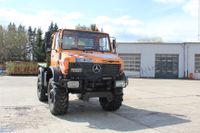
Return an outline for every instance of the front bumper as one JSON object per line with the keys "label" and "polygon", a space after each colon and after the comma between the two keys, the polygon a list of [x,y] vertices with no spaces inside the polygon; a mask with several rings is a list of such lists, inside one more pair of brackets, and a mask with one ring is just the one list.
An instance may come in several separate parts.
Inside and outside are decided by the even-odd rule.
{"label": "front bumper", "polygon": [[62,80],[62,84],[63,84],[65,88],[72,89],[88,89],[88,87],[91,91],[91,89],[95,90],[96,89],[101,88],[102,90],[106,88],[106,90],[111,90],[111,88],[125,88],[128,84],[128,79],[124,80],[110,80],[106,78],[105,79],[99,80]]}
{"label": "front bumper", "polygon": [[[83,63],[69,63],[69,67],[68,74],[63,81],[64,87],[68,89],[69,89],[69,91],[91,92],[93,91],[100,92],[111,91],[115,88],[124,88],[127,86],[128,82],[128,81],[124,74],[122,72],[120,75],[120,65],[118,64],[103,64]],[[96,68],[99,68],[99,71],[95,71]]]}

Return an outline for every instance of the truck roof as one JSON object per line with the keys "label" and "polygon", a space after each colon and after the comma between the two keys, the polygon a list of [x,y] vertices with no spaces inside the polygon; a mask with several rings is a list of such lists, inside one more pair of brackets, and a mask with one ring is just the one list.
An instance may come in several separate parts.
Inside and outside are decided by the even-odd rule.
{"label": "truck roof", "polygon": [[108,33],[97,31],[88,30],[74,29],[61,29],[59,30],[66,31],[64,30],[69,31],[73,31],[84,32],[97,33],[101,34],[105,34],[110,35]]}

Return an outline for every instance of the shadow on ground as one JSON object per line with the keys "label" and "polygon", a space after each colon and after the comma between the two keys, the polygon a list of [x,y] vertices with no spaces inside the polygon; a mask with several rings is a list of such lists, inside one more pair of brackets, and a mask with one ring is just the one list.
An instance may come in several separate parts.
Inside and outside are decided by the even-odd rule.
{"label": "shadow on ground", "polygon": [[184,116],[173,114],[166,113],[162,112],[157,112],[141,109],[134,108],[126,105],[123,105],[118,111],[112,112],[106,112],[101,109],[100,105],[96,104],[99,102],[95,99],[88,103],[84,103],[80,101],[76,100],[74,101],[70,101],[70,104],[68,114],[67,114],[63,116],[58,116],[58,118],[68,121],[74,122],[77,123],[87,123],[88,127],[98,129],[108,129],[118,131],[133,131],[146,129],[151,128],[155,128],[174,125],[179,124],[191,122],[188,120]]}

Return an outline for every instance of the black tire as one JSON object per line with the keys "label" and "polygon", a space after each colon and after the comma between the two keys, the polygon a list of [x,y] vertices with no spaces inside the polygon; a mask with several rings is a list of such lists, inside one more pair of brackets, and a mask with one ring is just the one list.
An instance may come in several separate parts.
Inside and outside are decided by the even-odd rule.
{"label": "black tire", "polygon": [[100,104],[103,109],[103,110],[108,111],[115,111],[119,109],[122,104],[123,99],[123,95],[122,88],[118,88],[118,89],[117,91],[113,93],[113,99],[112,101],[108,101],[108,99],[106,98],[99,98],[99,100]]}
{"label": "black tire", "polygon": [[38,74],[37,87],[37,95],[39,100],[45,102],[43,101],[47,101],[47,97],[46,92],[47,94],[47,90],[42,84],[42,78],[40,74]]}
{"label": "black tire", "polygon": [[48,89],[48,100],[50,111],[53,115],[62,115],[66,113],[68,108],[68,94],[65,89],[60,87],[54,83],[53,79],[51,79],[49,80]]}

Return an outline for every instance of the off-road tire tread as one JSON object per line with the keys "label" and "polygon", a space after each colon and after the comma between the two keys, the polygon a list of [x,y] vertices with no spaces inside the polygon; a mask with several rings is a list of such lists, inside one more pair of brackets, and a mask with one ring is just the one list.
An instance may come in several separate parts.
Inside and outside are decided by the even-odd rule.
{"label": "off-road tire tread", "polygon": [[[40,94],[39,92],[39,88],[37,88],[37,95],[39,100],[43,102],[47,101],[48,100],[48,96],[46,95],[47,91],[44,87],[45,86],[39,85],[41,86],[37,85],[37,87],[40,87]],[[37,84],[39,84],[39,79],[41,83],[41,76],[42,75],[38,74],[38,79]]]}
{"label": "off-road tire tread", "polygon": [[[52,102],[53,106],[52,104],[53,107],[50,107],[50,112],[54,115],[62,115],[67,113],[68,105],[68,94],[65,89],[60,87],[54,83],[53,79],[50,79],[49,81],[49,85],[51,85],[54,92],[55,99],[53,100],[55,100],[53,104]],[[49,106],[51,106],[50,103],[49,101]]]}
{"label": "off-road tire tread", "polygon": [[103,110],[108,111],[115,111],[119,109],[122,104],[123,99],[123,95],[122,88],[120,89],[116,92],[113,93],[113,99],[112,101],[108,101],[108,99],[106,98],[99,98],[99,100],[100,104],[103,109]]}

